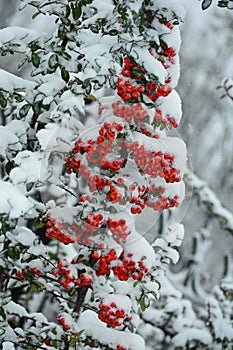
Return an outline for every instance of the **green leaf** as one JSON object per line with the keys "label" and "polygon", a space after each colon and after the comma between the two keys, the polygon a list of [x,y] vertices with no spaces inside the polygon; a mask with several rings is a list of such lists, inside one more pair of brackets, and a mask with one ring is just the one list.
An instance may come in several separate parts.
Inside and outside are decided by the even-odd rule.
{"label": "green leaf", "polygon": [[67,5],[66,8],[65,17],[68,18],[70,14],[71,11],[69,5]]}
{"label": "green leaf", "polygon": [[141,300],[140,303],[141,310],[144,312],[149,306],[150,304],[150,300],[148,296],[146,295],[144,295]]}
{"label": "green leaf", "polygon": [[0,105],[2,108],[6,108],[7,106],[7,102],[6,98],[5,98],[3,93],[1,91],[0,93]]}
{"label": "green leaf", "polygon": [[71,54],[70,56],[67,52],[63,52],[62,55],[66,60],[70,61],[72,59]]}
{"label": "green leaf", "polygon": [[69,72],[67,71],[66,70],[64,67],[61,67],[61,76],[63,80],[67,83],[69,80]]}
{"label": "green leaf", "polygon": [[45,225],[49,220],[47,217],[43,217],[43,218],[37,220],[36,224],[36,228],[39,229],[43,228]]}
{"label": "green leaf", "polygon": [[80,2],[78,5],[76,3],[75,7],[72,3],[71,5],[72,11],[72,15],[74,19],[74,20],[78,20],[81,15],[82,11],[82,6]]}
{"label": "green leaf", "polygon": [[1,153],[0,155],[0,162],[2,162],[6,159],[5,158]]}
{"label": "green leaf", "polygon": [[92,101],[96,101],[97,100],[95,96],[91,94],[90,94],[87,96],[89,100],[90,99]]}
{"label": "green leaf", "polygon": [[48,64],[49,68],[53,69],[57,68],[58,64],[58,55],[56,54],[52,54],[49,59],[48,62]]}
{"label": "green leaf", "polygon": [[1,306],[0,311],[0,315],[3,319],[4,321],[6,318],[6,316],[3,308]]}
{"label": "green leaf", "polygon": [[5,166],[5,170],[8,175],[9,175],[11,171],[14,167],[14,162],[8,161]]}
{"label": "green leaf", "polygon": [[155,292],[151,292],[151,293],[155,299],[157,302],[158,300],[159,299],[157,294]]}
{"label": "green leaf", "polygon": [[33,112],[37,115],[39,115],[41,112],[41,104],[40,103],[36,103],[32,105]]}
{"label": "green leaf", "polygon": [[98,34],[100,29],[97,25],[91,25],[90,29],[94,34]]}
{"label": "green leaf", "polygon": [[20,256],[19,252],[17,250],[16,251],[14,247],[9,247],[7,251],[7,255],[11,258],[15,260],[18,260]]}
{"label": "green leaf", "polygon": [[228,3],[228,1],[218,1],[218,5],[217,3],[218,7],[223,7],[221,8],[227,7]]}
{"label": "green leaf", "polygon": [[90,83],[90,78],[88,78],[84,80],[83,84],[83,88],[87,88]]}
{"label": "green leaf", "polygon": [[140,306],[142,311],[144,312],[146,309],[144,298],[142,298],[142,300],[140,302]]}
{"label": "green leaf", "polygon": [[58,30],[58,37],[63,40],[65,37],[66,33],[65,26],[63,25],[59,25]]}
{"label": "green leaf", "polygon": [[31,59],[33,66],[37,68],[39,67],[41,59],[40,58],[38,54],[39,53],[33,52],[32,51]]}
{"label": "green leaf", "polygon": [[160,128],[161,131],[165,129],[166,128],[166,124],[161,123]]}
{"label": "green leaf", "polygon": [[107,33],[112,36],[116,36],[118,34],[118,30],[114,29],[111,30]]}
{"label": "green leaf", "polygon": [[201,8],[202,6],[202,10],[206,10],[212,3],[212,0],[203,0],[202,3]]}
{"label": "green leaf", "polygon": [[140,280],[138,280],[133,283],[133,287],[135,287],[140,283],[142,283],[142,281]]}
{"label": "green leaf", "polygon": [[27,104],[26,104],[22,106],[19,111],[19,117],[21,118],[25,117],[28,113],[31,107],[31,105]]}
{"label": "green leaf", "polygon": [[41,287],[33,283],[31,285],[31,290],[37,292],[37,293],[41,291]]}
{"label": "green leaf", "polygon": [[117,78],[114,76],[110,76],[109,81],[110,86],[112,89],[116,89],[117,83]]}
{"label": "green leaf", "polygon": [[26,189],[28,193],[33,187],[34,183],[32,182],[26,184]]}
{"label": "green leaf", "polygon": [[41,12],[37,12],[32,15],[32,19],[34,19],[39,15],[40,15]]}

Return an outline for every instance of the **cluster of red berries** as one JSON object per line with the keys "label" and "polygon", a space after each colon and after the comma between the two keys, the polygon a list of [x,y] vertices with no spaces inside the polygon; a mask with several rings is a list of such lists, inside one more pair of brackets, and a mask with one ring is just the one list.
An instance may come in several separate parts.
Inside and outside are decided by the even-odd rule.
{"label": "cluster of red berries", "polygon": [[66,171],[69,175],[72,172],[79,173],[85,178],[89,178],[91,173],[83,163],[82,165],[83,154],[87,153],[86,154],[86,158],[89,165],[93,165],[100,164],[100,168],[103,170],[108,170],[111,172],[115,173],[120,170],[121,167],[123,167],[126,161],[124,158],[111,161],[108,160],[107,156],[113,152],[113,147],[116,147],[118,145],[113,145],[113,141],[117,139],[122,137],[123,125],[115,122],[110,123],[106,122],[99,130],[99,135],[96,140],[88,140],[85,144],[83,140],[79,139],[76,143],[69,156],[65,159],[65,163]]}
{"label": "cluster of red berries", "polygon": [[[164,85],[156,81],[156,83],[152,81],[148,81],[145,76],[147,72],[143,67],[141,67],[131,59],[128,57],[124,57],[124,65],[121,74],[123,78],[119,77],[117,83],[117,93],[125,102],[129,101],[131,102],[138,101],[139,97],[143,93],[149,97],[152,101],[156,101],[159,97],[163,96],[167,96],[173,89],[167,85]],[[170,50],[164,48],[166,56],[168,53],[172,54],[171,50]],[[167,84],[170,80],[165,81]]]}
{"label": "cluster of red berries", "polygon": [[166,21],[168,22],[164,23],[168,29],[169,28],[171,30],[172,30],[174,26],[170,23],[172,22]]}
{"label": "cluster of red berries", "polygon": [[166,125],[169,123],[172,127],[177,128],[178,124],[175,119],[176,118],[168,117],[164,118],[161,111],[162,110],[156,109],[154,116],[154,121],[159,125],[163,124]]}
{"label": "cluster of red berries", "polygon": [[111,262],[116,260],[117,259],[117,255],[114,249],[111,249],[106,255],[99,258],[98,263],[98,268],[96,272],[97,277],[98,276],[103,275],[108,275],[110,274],[111,268],[110,264]]}
{"label": "cluster of red berries", "polygon": [[125,147],[131,150],[134,158],[135,162],[142,173],[150,175],[153,178],[159,177],[164,178],[167,182],[171,183],[180,181],[180,175],[179,171],[174,166],[175,159],[174,155],[171,155],[166,153],[151,151],[146,150],[145,145],[140,145],[138,141],[136,141],[131,144],[125,142]]}
{"label": "cluster of red berries", "polygon": [[23,269],[22,271],[18,271],[16,272],[16,276],[19,280],[23,281],[26,277],[26,271]]}
{"label": "cluster of red berries", "polygon": [[121,102],[122,101],[117,101],[112,104],[112,110],[114,114],[115,115],[120,118],[124,119],[127,123],[134,125],[136,131],[140,132],[150,137],[157,138],[159,138],[158,134],[154,133],[153,133],[147,129],[147,127],[145,123],[149,123],[149,117],[148,117],[146,109],[143,107],[141,103],[134,104],[131,108],[130,105],[126,105]]}
{"label": "cluster of red berries", "polygon": [[59,281],[59,282],[66,290],[70,290],[71,288],[70,284],[73,282],[73,278],[71,276],[70,269],[66,262],[64,260],[64,262],[60,260],[59,262],[58,260],[57,268],[55,269],[53,269],[52,274],[55,276],[60,276]]}
{"label": "cluster of red berries", "polygon": [[75,240],[67,231],[67,224],[58,222],[53,218],[49,215],[48,218],[48,220],[46,224],[47,229],[46,230],[46,236],[49,238],[54,238],[58,240],[66,245],[75,242]]}
{"label": "cluster of red berries", "polygon": [[[49,238],[54,238],[67,245],[67,244],[76,242],[81,245],[88,245],[88,246],[92,244],[90,238],[98,232],[98,230],[103,229],[106,233],[108,229],[111,231],[115,239],[119,242],[124,242],[128,234],[130,233],[127,229],[126,220],[122,219],[118,220],[113,220],[110,218],[104,218],[103,214],[97,213],[90,213],[86,218],[80,217],[78,224],[70,224],[63,222],[62,223],[56,220],[49,215],[49,219],[46,224],[48,228],[47,227],[46,233]],[[38,269],[35,273],[38,274],[40,273]],[[19,272],[17,276],[20,276]]]}
{"label": "cluster of red berries", "polygon": [[99,228],[103,225],[104,221],[104,218],[102,214],[98,214],[90,213],[87,219],[86,220],[86,224],[87,224],[93,227]]}
{"label": "cluster of red berries", "polygon": [[20,281],[25,280],[26,276],[27,276],[27,272],[30,272],[38,276],[42,274],[41,270],[37,269],[39,268],[33,267],[26,266],[26,267],[21,270],[22,271],[18,271],[16,272],[16,276]]}
{"label": "cluster of red berries", "polygon": [[[176,56],[176,52],[173,47],[168,47],[167,44],[164,43],[161,47],[159,52],[158,53],[155,49],[151,49],[150,52],[150,54],[156,59],[160,61],[165,69],[167,69],[171,68],[171,66],[175,64],[175,60],[174,57]],[[170,81],[171,83],[171,76],[168,76],[168,77],[165,82],[167,85]]]}
{"label": "cluster of red berries", "polygon": [[98,259],[98,267],[96,273],[97,276],[104,275],[109,275],[112,270],[114,274],[119,280],[124,281],[129,280],[127,279],[132,278],[135,280],[141,280],[148,271],[148,270],[144,263],[145,258],[143,258],[139,261],[132,260],[132,253],[128,253],[126,256],[123,250],[119,258],[119,262],[111,263],[117,260],[117,255],[114,249],[112,249],[104,256],[100,257],[100,258],[96,256],[95,258]]}
{"label": "cluster of red berries", "polygon": [[95,176],[91,176],[90,175],[88,185],[89,183],[89,188],[90,192],[98,191],[102,191],[106,186],[110,186],[111,185],[111,181],[108,179],[106,180],[102,177],[97,176],[99,175],[93,175]]}
{"label": "cluster of red berries", "polygon": [[99,305],[100,312],[99,312],[98,316],[101,321],[107,323],[110,327],[114,328],[118,327],[122,325],[124,321],[128,321],[131,320],[131,317],[128,317],[123,309],[117,308],[117,305],[113,302],[109,305],[108,305],[103,302],[102,301]]}
{"label": "cluster of red berries", "polygon": [[160,53],[164,56],[171,58],[176,56],[176,54],[175,50],[171,47],[168,47],[165,43],[162,48],[162,53]]}
{"label": "cluster of red berries", "polygon": [[122,203],[121,201],[122,195],[115,186],[110,186],[109,192],[106,194],[106,198],[110,200],[113,203],[119,202],[121,205]]}
{"label": "cluster of red berries", "polygon": [[72,327],[68,324],[67,325],[65,318],[60,314],[58,316],[57,314],[57,319],[59,323],[63,328],[66,332],[68,330]]}
{"label": "cluster of red berries", "polygon": [[146,109],[144,109],[141,103],[134,104],[132,107],[124,105],[121,101],[117,101],[112,104],[113,112],[116,116],[124,119],[129,123],[132,119],[137,123],[143,120],[147,117],[147,113]]}
{"label": "cluster of red berries", "polygon": [[71,271],[66,261],[62,261],[60,260],[57,265],[57,268],[53,270],[52,274],[55,276],[59,276],[59,282],[66,290],[70,290],[74,284],[75,285],[81,287],[85,286],[89,286],[92,282],[92,278],[91,278],[87,276],[83,273],[79,273],[79,279],[75,278],[71,275]]}
{"label": "cluster of red berries", "polygon": [[118,279],[122,281],[126,281],[130,278],[132,278],[135,280],[141,280],[148,271],[148,270],[144,263],[145,258],[141,258],[141,260],[140,261],[136,261],[132,259],[132,254],[130,253],[129,252],[126,256],[123,251],[120,258],[122,262],[122,264],[118,266],[115,266],[112,268],[114,273],[118,278]]}
{"label": "cluster of red berries", "polygon": [[123,219],[117,220],[108,219],[108,226],[114,237],[117,242],[125,242],[125,240],[129,234],[130,233],[127,229],[126,222],[127,221]]}
{"label": "cluster of red berries", "polygon": [[52,218],[50,214],[49,216],[49,220],[46,224],[47,228],[46,230],[46,234],[48,238],[54,238],[63,243],[66,245],[77,242],[79,244],[90,245],[91,243],[90,239],[89,238],[94,234],[92,233],[96,230],[96,226],[90,225],[89,220],[87,223],[84,219],[79,221],[79,225],[74,224],[70,225],[70,224],[64,222],[60,222],[54,218]]}
{"label": "cluster of red berries", "polygon": [[152,138],[159,139],[159,135],[155,132],[150,130],[150,131],[148,130],[146,125],[142,123],[139,127],[137,127],[136,131],[141,133],[147,136]]}
{"label": "cluster of red berries", "polygon": [[[169,198],[163,195],[164,191],[165,193],[165,188],[152,185],[152,186],[148,187],[144,186],[138,186],[137,189],[137,195],[132,196],[130,199],[130,203],[132,203],[131,212],[133,214],[140,214],[145,207],[153,208],[154,210],[159,211],[173,207],[177,207],[178,205],[178,199],[179,199],[178,195],[175,195],[174,198]],[[136,188],[135,184],[130,186],[131,191],[134,191]]]}

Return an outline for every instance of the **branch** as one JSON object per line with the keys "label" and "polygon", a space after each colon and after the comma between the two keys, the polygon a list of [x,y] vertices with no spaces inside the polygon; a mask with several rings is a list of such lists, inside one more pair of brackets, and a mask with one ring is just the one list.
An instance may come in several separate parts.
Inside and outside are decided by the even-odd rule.
{"label": "branch", "polygon": [[233,102],[233,81],[231,79],[225,78],[222,83],[221,85],[217,86],[218,91],[219,89],[223,90],[223,94],[221,95],[220,99],[222,99],[226,97],[230,98]]}
{"label": "branch", "polygon": [[185,175],[185,181],[186,185],[192,189],[194,195],[198,200],[208,211],[211,216],[217,218],[222,228],[232,234],[233,234],[233,215],[228,209],[224,208],[221,202],[217,196],[210,188],[205,181],[200,179],[193,173],[187,168]]}
{"label": "branch", "polygon": [[74,309],[74,312],[78,314],[79,313],[82,306],[84,302],[88,288],[89,287],[83,286],[85,287],[81,287],[78,289],[78,293]]}

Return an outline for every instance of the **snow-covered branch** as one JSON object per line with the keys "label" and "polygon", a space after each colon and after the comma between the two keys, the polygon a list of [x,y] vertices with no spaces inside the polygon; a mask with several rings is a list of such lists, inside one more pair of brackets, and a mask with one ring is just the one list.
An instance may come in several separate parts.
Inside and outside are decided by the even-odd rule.
{"label": "snow-covered branch", "polygon": [[197,198],[198,202],[208,211],[208,215],[212,216],[217,218],[221,226],[227,231],[233,234],[233,215],[230,211],[223,207],[221,202],[213,190],[211,190],[207,183],[199,178],[192,172],[190,170],[186,170],[185,177],[185,181],[189,188],[193,191],[193,195]]}

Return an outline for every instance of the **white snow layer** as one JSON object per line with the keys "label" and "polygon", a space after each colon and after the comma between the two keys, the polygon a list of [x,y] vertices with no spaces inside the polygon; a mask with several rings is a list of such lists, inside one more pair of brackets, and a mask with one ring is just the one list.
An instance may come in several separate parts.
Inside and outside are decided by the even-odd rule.
{"label": "white snow layer", "polygon": [[172,340],[175,346],[178,347],[185,347],[187,343],[187,342],[191,341],[195,339],[198,340],[204,344],[208,345],[211,344],[212,340],[212,338],[210,334],[207,330],[203,329],[184,328],[184,329],[177,334]]}
{"label": "white snow layer", "polygon": [[141,48],[137,47],[136,49],[135,47],[135,52],[137,59],[138,63],[144,67],[150,74],[153,74],[158,77],[160,82],[163,84],[167,76],[167,72],[165,68],[163,66],[160,61],[154,59],[152,55],[150,53],[147,48]]}
{"label": "white snow layer", "polygon": [[0,154],[4,157],[6,156],[6,152],[9,151],[15,152],[16,151],[21,151],[22,149],[22,144],[25,144],[27,141],[27,131],[29,127],[28,123],[22,121],[16,120],[12,120],[5,126],[0,126],[0,141],[1,139],[0,148]]}
{"label": "white snow layer", "polygon": [[26,150],[21,152],[14,158],[14,161],[17,166],[11,170],[10,177],[11,181],[15,184],[26,183],[33,183],[37,182],[40,178],[41,166],[41,161],[43,158],[43,154],[39,152],[31,152]]}
{"label": "white snow layer", "polygon": [[12,74],[1,69],[0,70],[0,86],[3,90],[8,92],[12,94],[15,91],[13,90],[24,91],[26,94],[27,99],[28,97],[28,96],[35,86],[36,85],[35,82],[30,81],[16,76],[17,75]]}
{"label": "white snow layer", "polygon": [[7,341],[3,343],[3,348],[1,349],[6,350],[15,350],[14,344],[10,342]]}
{"label": "white snow layer", "polygon": [[1,196],[0,207],[0,214],[5,214],[9,215],[10,218],[17,218],[22,215],[26,213],[30,213],[30,211],[33,207],[34,206],[32,201],[24,196],[13,184],[0,180],[0,192]]}
{"label": "white snow layer", "polygon": [[116,349],[118,344],[130,350],[145,350],[145,343],[142,337],[136,334],[130,333],[125,332],[114,329],[107,328],[106,324],[105,324],[99,320],[97,314],[94,312],[89,310],[82,313],[78,321],[78,325],[80,329],[84,329],[85,334],[97,340],[103,344],[105,344]]}

